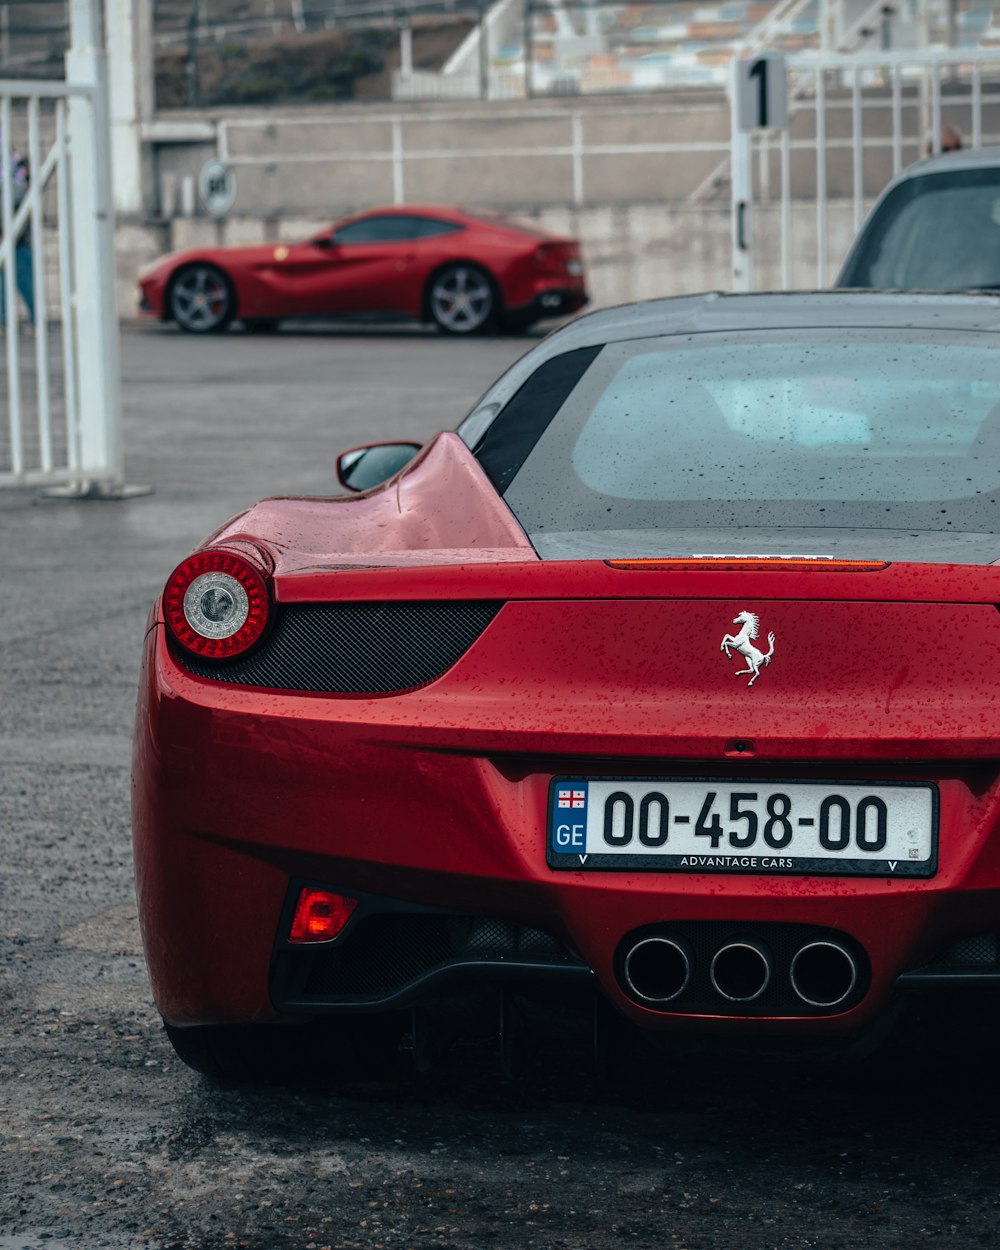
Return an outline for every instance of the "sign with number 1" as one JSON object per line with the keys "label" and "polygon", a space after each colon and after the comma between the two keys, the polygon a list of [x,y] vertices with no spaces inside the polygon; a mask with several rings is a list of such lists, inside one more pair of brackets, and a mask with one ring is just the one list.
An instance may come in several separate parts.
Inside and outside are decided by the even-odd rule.
{"label": "sign with number 1", "polygon": [[778,53],[765,53],[737,61],[735,79],[737,128],[741,131],[772,128],[783,129],[787,127],[788,117],[785,57]]}

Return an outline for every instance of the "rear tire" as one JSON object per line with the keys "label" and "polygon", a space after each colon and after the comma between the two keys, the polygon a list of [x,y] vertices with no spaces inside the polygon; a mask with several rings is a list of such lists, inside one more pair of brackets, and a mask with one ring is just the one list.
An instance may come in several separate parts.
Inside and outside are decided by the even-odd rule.
{"label": "rear tire", "polygon": [[443,332],[458,335],[469,335],[484,331],[492,326],[501,312],[501,302],[494,280],[485,270],[471,263],[460,262],[446,265],[432,276],[426,291],[426,307],[428,316]]}
{"label": "rear tire", "polygon": [[371,1079],[390,1075],[395,1067],[404,1018],[396,1013],[325,1020],[286,1025],[224,1025],[179,1027],[164,1023],[164,1030],[177,1056],[191,1068],[212,1080],[232,1082],[264,1082],[282,1084],[311,1083],[337,1084],[360,1079]]}

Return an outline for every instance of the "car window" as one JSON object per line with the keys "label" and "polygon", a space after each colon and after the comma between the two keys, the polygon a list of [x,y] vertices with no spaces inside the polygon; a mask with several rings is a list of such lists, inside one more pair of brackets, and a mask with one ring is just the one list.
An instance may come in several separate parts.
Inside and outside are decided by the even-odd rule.
{"label": "car window", "polygon": [[348,245],[362,243],[405,241],[449,232],[462,228],[438,219],[415,216],[393,214],[371,217],[350,223],[337,229],[334,235],[334,242],[339,245]]}
{"label": "car window", "polygon": [[1000,287],[1000,168],[921,176],[906,180],[882,203],[859,243],[859,247],[838,285],[908,290],[931,290]]}
{"label": "car window", "polygon": [[460,232],[466,228],[458,223],[446,221],[441,219],[425,217],[414,218],[416,236],[422,238],[431,237]]}
{"label": "car window", "polygon": [[[533,448],[599,351],[600,347],[588,347],[561,354],[544,362],[519,389],[503,410],[501,418],[491,422],[476,449],[476,453],[488,476],[501,493],[520,469]],[[464,422],[458,433],[468,437]]]}
{"label": "car window", "polygon": [[[784,340],[769,332],[730,336],[704,335],[607,345],[580,377],[528,451],[516,448],[520,461],[503,496],[529,534],[749,526],[852,527],[1000,531],[1000,387],[997,352],[988,335],[892,333],[863,329],[828,335],[812,331]],[[505,416],[519,428],[505,435],[512,446],[525,423],[513,400],[491,426],[480,451],[504,446]],[[503,475],[496,465],[484,464],[502,490]]]}

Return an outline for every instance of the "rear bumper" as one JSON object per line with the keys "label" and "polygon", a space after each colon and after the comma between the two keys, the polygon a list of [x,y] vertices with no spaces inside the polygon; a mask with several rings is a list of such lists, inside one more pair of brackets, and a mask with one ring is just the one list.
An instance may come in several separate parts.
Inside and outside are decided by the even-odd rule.
{"label": "rear bumper", "polygon": [[543,318],[569,315],[585,307],[589,301],[589,296],[583,287],[564,287],[556,285],[538,291],[528,303],[505,310],[504,319],[512,324],[527,324]]}
{"label": "rear bumper", "polygon": [[[579,733],[564,732],[536,706],[501,697],[489,717],[480,697],[470,714],[460,664],[425,689],[384,697],[307,696],[228,686],[194,677],[176,663],[158,626],[147,635],[135,738],[133,823],[141,925],[156,1003],[168,1023],[181,1024],[267,1020],[281,1015],[405,1005],[437,992],[447,981],[539,976],[595,985],[623,1016],[648,1029],[771,1030],[812,1035],[862,1030],[889,1005],[898,978],[928,964],[961,939],[1000,932],[1000,847],[996,777],[967,780],[961,764],[837,763],[836,775],[934,780],[940,787],[942,813],[939,870],[932,880],[610,872],[553,871],[545,861],[547,787],[552,775],[609,771],[609,743],[594,733],[592,754],[581,753]],[[620,959],[631,934],[678,932],[696,944],[706,924],[776,940],[779,926],[828,931],[859,947],[866,963],[864,992],[846,1011],[762,1013],[700,1003],[687,1012],[643,1007],[623,990]],[[346,967],[360,928],[303,957],[286,942],[289,902],[302,880],[373,899],[372,912],[460,916],[463,934],[493,924],[494,945],[471,955],[461,944],[389,978],[389,991],[353,997],[323,967]],[[650,771],[650,744],[619,738],[614,767]],[[465,707],[466,725],[448,724],[443,709]],[[398,950],[414,947],[404,929]]]}

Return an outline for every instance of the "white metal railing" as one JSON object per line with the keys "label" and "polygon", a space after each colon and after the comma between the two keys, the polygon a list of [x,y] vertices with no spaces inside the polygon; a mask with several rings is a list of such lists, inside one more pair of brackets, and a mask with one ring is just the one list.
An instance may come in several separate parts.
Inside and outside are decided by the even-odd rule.
{"label": "white metal railing", "polygon": [[750,53],[773,47],[791,28],[793,23],[815,0],[779,0],[774,6],[747,35],[742,45],[743,50]]}
{"label": "white metal railing", "polygon": [[404,71],[395,69],[391,70],[391,93],[393,101],[428,101],[469,100],[483,98],[484,86],[489,99],[494,101],[524,98],[525,92],[524,73],[507,73],[491,68],[486,80],[481,75],[465,73],[446,75],[433,71]]}
{"label": "white metal railing", "polygon": [[[4,279],[4,345],[0,359],[0,455],[0,486],[60,486],[69,494],[120,494],[123,489],[120,380],[106,74],[96,35],[99,13],[90,0],[72,0],[70,8],[79,46],[68,53],[66,82],[0,80],[0,272]],[[21,319],[17,275],[18,251],[29,250],[34,312],[31,326]],[[14,206],[11,153],[15,149],[29,161],[30,186],[20,205]]]}
{"label": "white metal railing", "polygon": [[[53,183],[57,202],[62,209],[67,196],[66,94],[64,85],[9,83],[0,92],[0,203],[2,207],[0,250],[0,271],[4,278],[3,320],[6,325],[5,357],[6,369],[8,462],[0,461],[0,483],[17,484],[53,481],[57,464],[70,475],[79,472],[80,448],[75,419],[75,342],[67,332],[73,321],[69,302],[71,256],[68,212],[58,212],[57,256],[60,322],[63,328],[63,429],[57,432],[50,381],[48,271],[43,206],[45,193]],[[28,250],[34,309],[33,391],[35,412],[29,441],[25,391],[19,311],[18,251]],[[14,148],[15,101],[26,103],[26,155],[31,176],[29,190],[15,210],[13,201],[12,156]],[[54,107],[47,119],[55,133],[44,146],[41,137],[41,103],[47,99]]]}
{"label": "white metal railing", "polygon": [[972,147],[1000,140],[1000,49],[940,52],[804,53],[786,57],[789,128],[740,134],[734,123],[731,159],[734,242],[734,289],[824,287],[832,280],[871,203],[903,166],[940,147],[941,125],[955,126]]}

